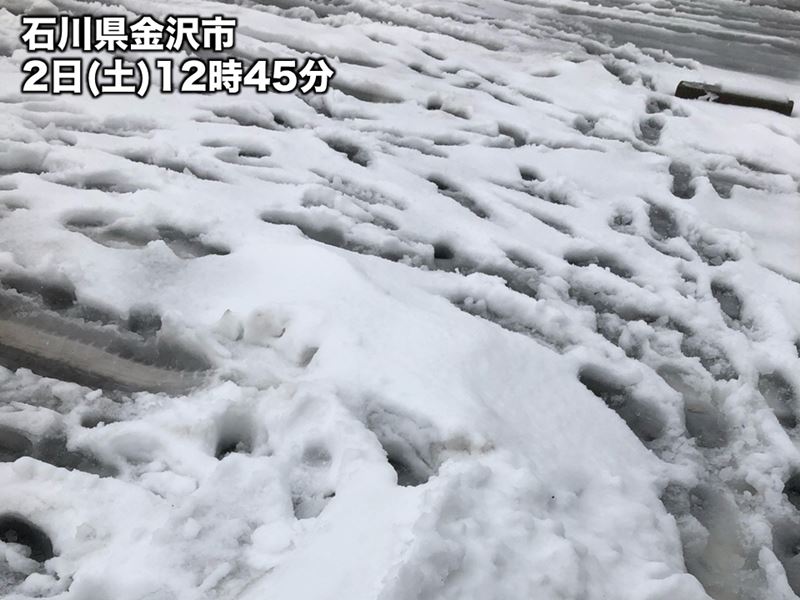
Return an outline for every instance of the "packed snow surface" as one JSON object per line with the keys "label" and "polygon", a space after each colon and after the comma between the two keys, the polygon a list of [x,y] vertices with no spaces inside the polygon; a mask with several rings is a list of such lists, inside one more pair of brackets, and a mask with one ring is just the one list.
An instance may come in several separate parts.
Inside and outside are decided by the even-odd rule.
{"label": "packed snow surface", "polygon": [[[800,593],[800,357],[800,118],[671,97],[680,79],[741,86],[800,101],[800,8],[795,0],[484,1],[280,0],[276,2],[0,0],[0,365],[0,597],[78,600],[290,599],[295,600],[602,600],[787,600]],[[238,17],[237,57],[327,56],[338,71],[328,94],[163,95],[102,97],[21,95],[21,14],[221,14]]]}

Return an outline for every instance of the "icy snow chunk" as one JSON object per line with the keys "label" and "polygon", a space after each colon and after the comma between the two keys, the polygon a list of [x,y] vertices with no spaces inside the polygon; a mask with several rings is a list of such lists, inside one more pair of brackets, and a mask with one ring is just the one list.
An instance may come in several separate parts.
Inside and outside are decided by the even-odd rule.
{"label": "icy snow chunk", "polygon": [[215,331],[222,336],[232,341],[237,341],[243,338],[244,330],[244,326],[239,318],[228,308],[219,319],[214,327]]}
{"label": "icy snow chunk", "polygon": [[281,309],[264,310],[257,311],[250,315],[244,324],[243,338],[246,342],[256,344],[266,344],[275,338],[281,337],[285,331],[290,317]]}

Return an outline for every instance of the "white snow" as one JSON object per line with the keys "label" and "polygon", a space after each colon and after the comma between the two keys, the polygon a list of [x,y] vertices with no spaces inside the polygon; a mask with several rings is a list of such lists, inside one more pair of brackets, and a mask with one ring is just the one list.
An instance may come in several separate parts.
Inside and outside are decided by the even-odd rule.
{"label": "white snow", "polygon": [[[426,2],[369,0],[280,2],[11,0],[0,8],[0,323],[21,321],[49,336],[95,340],[104,374],[124,367],[117,355],[174,373],[205,359],[211,366],[202,384],[183,396],[159,391],[110,391],[0,366],[0,513],[24,517],[50,537],[55,556],[39,565],[26,545],[0,540],[0,597],[72,600],[345,599],[785,600],[800,592],[800,497],[797,417],[800,399],[800,122],[795,116],[671,97],[679,80],[719,82],[800,100],[800,16],[790,2],[741,3],[735,0]],[[239,18],[236,53],[262,57],[327,56],[337,67],[332,91],[318,96],[268,94],[35,97],[20,95],[20,15],[33,10],[138,14],[222,14]],[[14,289],[49,307],[25,312]]]}

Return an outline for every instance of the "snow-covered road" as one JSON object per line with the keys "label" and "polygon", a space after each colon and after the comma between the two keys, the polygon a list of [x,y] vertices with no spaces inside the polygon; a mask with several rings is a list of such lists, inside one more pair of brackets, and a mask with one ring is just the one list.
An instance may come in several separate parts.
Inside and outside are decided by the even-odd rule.
{"label": "snow-covered road", "polygon": [[[93,600],[289,599],[294,600],[700,600],[792,600],[800,588],[800,117],[676,98],[671,95],[680,79],[734,84],[800,100],[800,7],[795,0],[483,1],[281,0],[276,2],[0,0],[0,365],[0,442],[0,597]],[[224,15],[239,18],[235,56],[250,58],[325,56],[338,71],[327,94],[87,96],[22,95],[20,15],[30,13]]]}

